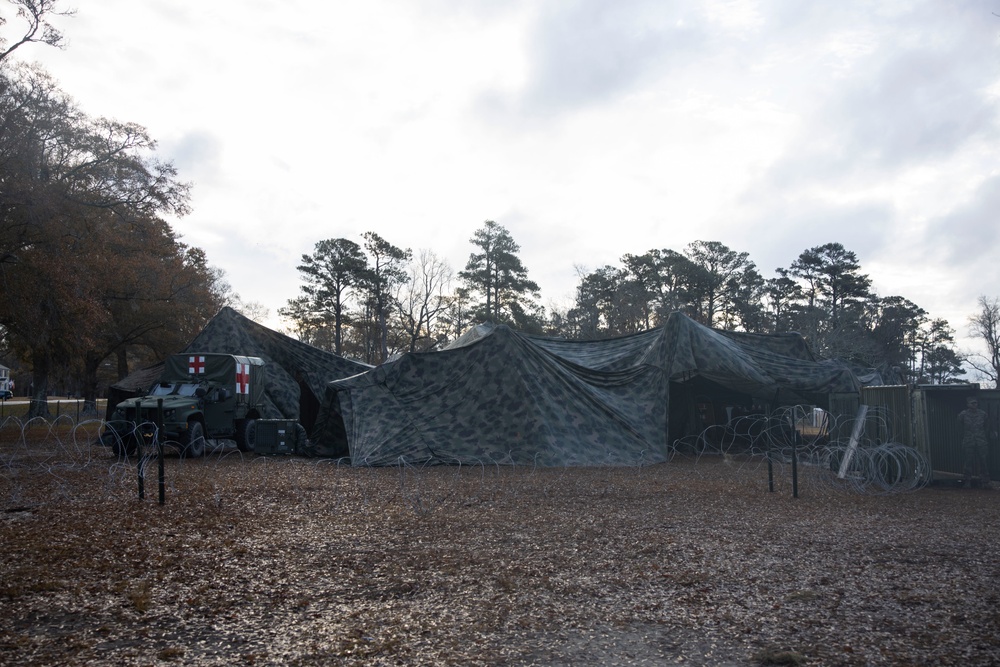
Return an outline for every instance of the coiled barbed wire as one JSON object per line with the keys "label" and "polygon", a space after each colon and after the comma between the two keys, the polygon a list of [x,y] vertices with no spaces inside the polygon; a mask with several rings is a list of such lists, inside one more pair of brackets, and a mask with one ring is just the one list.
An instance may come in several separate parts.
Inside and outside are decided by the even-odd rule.
{"label": "coiled barbed wire", "polygon": [[[685,453],[698,461],[707,456],[722,457],[724,461],[746,468],[758,469],[762,461],[787,467],[794,459],[807,479],[820,481],[831,487],[862,493],[884,494],[911,491],[922,487],[930,481],[931,473],[928,458],[915,448],[896,442],[878,442],[868,433],[891,433],[888,415],[878,411],[870,412],[863,418],[838,418],[828,412],[813,413],[810,406],[789,406],[767,414],[742,416],[725,425],[712,425],[696,435],[673,441],[668,456],[669,461]],[[818,423],[807,422],[811,413],[818,416]]]}
{"label": "coiled barbed wire", "polygon": [[[890,432],[888,414],[874,410],[863,418],[838,418],[828,412],[814,412],[811,406],[792,406],[769,413],[737,416],[724,425],[711,425],[697,434],[670,442],[662,459],[645,451],[631,461],[610,450],[602,463],[603,477],[586,476],[570,482],[581,491],[590,493],[596,480],[601,493],[620,490],[663,474],[675,482],[713,479],[724,485],[764,489],[768,483],[784,491],[791,482],[793,456],[798,472],[797,482],[805,493],[843,492],[876,495],[916,491],[931,480],[928,458],[915,448],[894,441],[880,442],[874,436]],[[21,478],[26,469],[44,473],[50,492],[60,497],[73,493],[71,474],[94,466],[106,466],[107,474],[92,492],[108,498],[134,494],[139,467],[150,477],[159,436],[153,423],[118,425],[113,430],[100,418],[75,422],[66,414],[53,420],[6,417],[0,423],[0,499],[11,507],[31,492]],[[351,477],[365,503],[386,500],[374,489],[384,483],[384,475],[365,461],[256,456],[239,451],[234,442],[209,440],[202,460],[185,458],[181,442],[164,441],[164,452],[172,460],[166,482],[170,494],[204,492],[185,483],[189,467],[221,466],[233,458],[246,463],[247,484],[261,483],[281,467],[284,480],[289,465],[296,465],[301,473],[328,468],[334,477],[341,466],[366,469],[369,474]],[[529,481],[540,476],[542,486],[564,483],[575,463],[564,459],[556,461],[543,451],[521,459],[511,450],[445,461],[458,488],[480,499],[525,493]],[[446,496],[431,498],[423,479],[428,473],[428,461],[413,461],[401,456],[396,464],[396,497],[423,514],[447,500]],[[214,480],[210,495],[221,506],[227,489]],[[304,481],[289,491],[298,498],[306,498]],[[546,469],[556,475],[540,475]]]}

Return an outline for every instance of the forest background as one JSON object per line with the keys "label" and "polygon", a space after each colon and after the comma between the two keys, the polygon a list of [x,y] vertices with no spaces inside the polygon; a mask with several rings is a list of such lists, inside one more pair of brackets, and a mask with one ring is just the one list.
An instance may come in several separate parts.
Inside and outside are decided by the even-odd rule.
{"label": "forest background", "polygon": [[[506,324],[529,333],[588,339],[628,334],[660,325],[669,313],[679,311],[708,326],[753,332],[800,331],[818,357],[837,357],[899,383],[938,383],[977,380],[995,387],[1000,373],[1000,300],[984,293],[964,326],[984,345],[979,351],[959,350],[954,325],[929,313],[904,295],[879,295],[851,248],[821,238],[767,278],[748,254],[718,241],[695,241],[682,248],[640,248],[620,258],[620,264],[579,270],[574,302],[565,308],[542,306],[540,290],[519,257],[521,248],[503,224],[488,219],[473,233],[468,263],[457,271],[431,249],[402,248],[373,230],[355,238],[320,238],[298,264],[302,288],[279,311],[289,333],[310,344],[376,365],[404,352],[439,349],[479,322]],[[63,46],[64,36],[49,19],[66,14],[56,0],[7,0],[14,11],[0,14],[7,31],[0,49],[0,361],[12,368],[20,393],[32,397],[31,414],[44,414],[50,392],[82,396],[92,409],[104,386],[183,347],[222,306],[230,306],[259,321],[270,316],[263,304],[241,297],[202,249],[182,242],[170,221],[191,212],[191,186],[170,162],[158,158],[156,141],[141,125],[88,115],[41,66],[22,63],[16,57],[23,49]]]}

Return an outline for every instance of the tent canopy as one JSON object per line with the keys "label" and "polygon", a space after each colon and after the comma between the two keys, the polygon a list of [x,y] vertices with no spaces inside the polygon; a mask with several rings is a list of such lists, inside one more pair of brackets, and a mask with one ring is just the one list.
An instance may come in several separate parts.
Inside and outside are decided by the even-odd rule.
{"label": "tent canopy", "polygon": [[670,384],[701,376],[730,389],[772,400],[781,389],[794,394],[858,391],[858,380],[847,366],[836,361],[815,361],[799,334],[768,336],[723,332],[705,327],[676,312],[662,328],[601,341],[573,341],[519,334],[504,326],[479,325],[442,352],[409,353],[396,360],[351,377],[329,383],[314,438],[319,454],[350,457],[355,465],[498,462],[545,465],[593,465],[652,463],[666,460]]}
{"label": "tent canopy", "polygon": [[266,418],[298,419],[308,431],[313,425],[326,384],[333,380],[368,370],[371,366],[344,358],[294,339],[257,323],[227,307],[221,310],[188,345],[183,352],[210,352],[261,357],[265,362],[264,375],[265,388],[262,415]]}
{"label": "tent canopy", "polygon": [[[264,384],[262,417],[297,420],[308,430],[313,426],[327,382],[368,370],[371,366],[344,358],[312,346],[272,330],[249,319],[228,307],[224,307],[181,352],[186,353],[215,353],[259,357],[265,361],[262,376]],[[143,394],[159,378],[163,368],[163,364],[141,371],[138,377],[129,376],[115,385],[112,390],[134,392],[140,384]]]}

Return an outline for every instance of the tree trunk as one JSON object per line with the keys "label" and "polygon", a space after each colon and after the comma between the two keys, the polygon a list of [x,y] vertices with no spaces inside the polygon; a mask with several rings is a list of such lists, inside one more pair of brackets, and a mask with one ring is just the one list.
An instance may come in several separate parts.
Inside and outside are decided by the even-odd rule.
{"label": "tree trunk", "polygon": [[384,363],[387,359],[388,355],[388,330],[386,314],[384,307],[380,306],[378,314],[378,330],[380,363]]}
{"label": "tree trunk", "polygon": [[339,301],[338,301],[335,308],[334,343],[334,353],[339,356],[343,356],[342,347],[342,330],[343,324],[341,307]]}
{"label": "tree trunk", "polygon": [[127,356],[127,348],[123,345],[115,350],[117,362],[117,379],[120,381],[129,375],[129,368]]}
{"label": "tree trunk", "polygon": [[32,382],[29,409],[27,415],[28,419],[39,417],[47,419],[51,416],[49,411],[47,398],[48,390],[48,379],[51,362],[50,355],[46,349],[34,349],[32,353]]}
{"label": "tree trunk", "polygon": [[83,397],[84,401],[81,413],[81,415],[90,418],[96,418],[98,414],[97,407],[97,387],[98,381],[97,377],[98,369],[103,359],[99,358],[99,355],[91,351],[86,354],[84,367],[83,390]]}

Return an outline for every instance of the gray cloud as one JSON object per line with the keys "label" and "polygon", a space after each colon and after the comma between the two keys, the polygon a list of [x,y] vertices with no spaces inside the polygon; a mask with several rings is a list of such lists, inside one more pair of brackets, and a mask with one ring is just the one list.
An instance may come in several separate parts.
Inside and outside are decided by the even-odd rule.
{"label": "gray cloud", "polygon": [[970,73],[967,59],[954,58],[952,53],[927,50],[912,50],[890,56],[870,79],[863,80],[839,100],[832,115],[832,127],[842,127],[843,150],[855,160],[862,158],[890,167],[915,160],[939,159],[960,150],[968,141],[996,134],[997,104],[984,90],[991,81],[982,73]]}
{"label": "gray cloud", "polygon": [[839,243],[857,255],[864,271],[864,259],[881,253],[892,241],[890,231],[893,212],[887,204],[872,201],[839,206],[833,206],[816,201],[803,201],[790,205],[780,206],[759,214],[752,220],[736,229],[730,227],[726,233],[732,240],[729,247],[748,252],[764,277],[772,277],[776,268],[787,268],[804,250],[832,242]]}
{"label": "gray cloud", "polygon": [[[950,6],[917,3],[891,16],[865,15],[852,27],[832,15],[828,33],[815,22],[819,15],[777,12],[768,16],[786,35],[790,25],[810,25],[812,39],[819,43],[850,27],[857,31],[859,51],[850,53],[849,69],[842,72],[827,71],[825,58],[813,57],[806,68],[816,74],[800,82],[807,87],[801,94],[791,93],[791,106],[799,113],[803,125],[781,154],[745,191],[740,203],[744,224],[732,237],[733,247],[744,246],[765,273],[777,266],[787,266],[803,249],[833,240],[858,254],[864,271],[866,261],[896,268],[903,275],[916,266],[926,266],[922,280],[936,271],[956,283],[941,290],[959,290],[983,279],[996,285],[1000,272],[986,257],[994,253],[999,237],[993,217],[1000,208],[1000,177],[987,180],[967,202],[934,220],[925,228],[907,225],[891,200],[898,181],[919,170],[963,169],[959,156],[968,156],[996,139],[998,108],[990,88],[997,79],[999,19],[971,4]],[[911,292],[898,285],[891,288],[923,306],[922,297],[940,300],[926,307],[941,307],[940,296],[916,285]],[[985,175],[972,171],[966,181],[974,183]],[[886,192],[871,195],[858,204],[860,192]],[[952,296],[957,301],[970,297],[957,291]]]}
{"label": "gray cloud", "polygon": [[992,176],[981,183],[968,201],[948,214],[934,220],[926,228],[924,245],[929,255],[924,259],[938,263],[944,262],[954,265],[974,265],[977,271],[986,271],[995,278],[999,275],[996,252],[1000,238],[998,215],[1000,211],[1000,176]]}
{"label": "gray cloud", "polygon": [[219,164],[222,151],[222,143],[216,134],[205,130],[193,130],[188,132],[174,141],[165,141],[161,147],[161,153],[173,161],[174,165],[185,180],[191,179],[198,183],[209,185],[216,184],[220,181]]}
{"label": "gray cloud", "polygon": [[526,36],[527,80],[523,88],[512,95],[506,91],[487,91],[480,98],[480,110],[530,119],[546,119],[570,111],[577,111],[592,105],[612,101],[661,75],[672,66],[677,66],[687,57],[704,49],[706,37],[699,16],[686,16],[665,3],[648,0],[633,0],[611,3],[595,0],[585,0],[569,6],[559,6],[557,11],[547,7],[541,10]]}
{"label": "gray cloud", "polygon": [[[820,62],[815,63],[814,94],[802,109],[811,111],[797,140],[789,148],[787,156],[774,165],[767,179],[783,189],[817,181],[833,182],[856,178],[869,178],[871,174],[949,158],[974,141],[998,138],[997,101],[990,88],[998,76],[996,34],[1000,27],[1000,18],[990,16],[980,5],[940,5],[931,3],[915,5],[903,14],[886,17],[868,15],[856,28],[870,40],[870,53],[857,57],[847,78],[839,79],[834,70]],[[818,41],[836,32],[814,33]]]}

